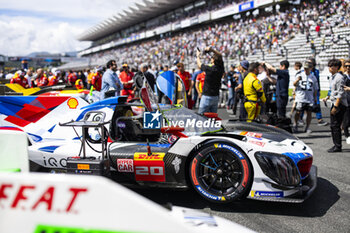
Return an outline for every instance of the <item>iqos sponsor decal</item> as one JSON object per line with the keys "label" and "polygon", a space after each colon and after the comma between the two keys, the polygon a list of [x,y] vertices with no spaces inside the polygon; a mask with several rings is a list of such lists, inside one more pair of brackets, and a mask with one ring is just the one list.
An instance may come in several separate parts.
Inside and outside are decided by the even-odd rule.
{"label": "iqos sponsor decal", "polygon": [[57,168],[64,167],[64,169],[67,165],[67,159],[65,158],[60,158],[62,159],[51,157],[47,158],[44,156],[43,158],[44,166]]}

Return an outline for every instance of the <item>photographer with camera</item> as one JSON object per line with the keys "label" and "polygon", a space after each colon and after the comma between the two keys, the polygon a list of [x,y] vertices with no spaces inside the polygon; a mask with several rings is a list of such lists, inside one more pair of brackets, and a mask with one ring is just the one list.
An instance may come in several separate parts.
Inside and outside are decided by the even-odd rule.
{"label": "photographer with camera", "polygon": [[197,47],[197,64],[200,69],[206,73],[203,90],[202,97],[200,103],[198,114],[202,114],[206,112],[217,112],[219,99],[219,93],[221,85],[221,80],[223,76],[224,72],[224,65],[221,53],[214,49],[210,47],[206,47],[204,51],[206,53],[212,52],[213,54],[210,61],[210,65],[206,65],[202,64],[201,59],[201,52]]}

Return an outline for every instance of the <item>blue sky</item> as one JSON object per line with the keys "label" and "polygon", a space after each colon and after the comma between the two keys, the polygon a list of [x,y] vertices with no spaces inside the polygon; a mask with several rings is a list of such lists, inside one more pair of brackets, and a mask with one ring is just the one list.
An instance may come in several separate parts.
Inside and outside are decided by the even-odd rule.
{"label": "blue sky", "polygon": [[75,38],[86,30],[111,16],[116,15],[121,11],[132,5],[139,0],[59,0],[0,0],[0,54],[11,56],[23,56],[33,52],[47,51],[53,53],[59,53],[84,49],[91,44],[88,42],[79,42]]}

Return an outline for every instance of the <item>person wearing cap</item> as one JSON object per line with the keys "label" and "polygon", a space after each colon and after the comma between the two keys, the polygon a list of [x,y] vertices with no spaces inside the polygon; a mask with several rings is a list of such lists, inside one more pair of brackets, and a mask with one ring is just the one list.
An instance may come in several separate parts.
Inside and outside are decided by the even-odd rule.
{"label": "person wearing cap", "polygon": [[210,47],[206,47],[204,52],[208,53],[212,52],[213,54],[210,61],[210,65],[206,65],[202,64],[201,59],[201,53],[197,48],[197,64],[206,74],[203,90],[202,96],[198,112],[200,114],[207,112],[212,112],[216,113],[218,108],[219,97],[219,93],[221,85],[221,80],[223,76],[224,72],[224,65],[221,53],[214,49]]}
{"label": "person wearing cap", "polygon": [[12,78],[11,77],[10,83],[13,84],[18,84],[25,88],[29,88],[28,82],[26,78],[23,76],[25,76],[25,72],[21,70],[18,70]]}
{"label": "person wearing cap", "polygon": [[180,62],[180,63],[177,64],[178,70],[177,74],[179,75],[182,80],[184,84],[187,96],[187,105],[189,109],[192,109],[192,88],[193,88],[191,80],[191,74],[184,69],[184,64]]}
{"label": "person wearing cap", "polygon": [[75,88],[78,90],[80,90],[84,88],[84,84],[82,80],[83,79],[77,79],[75,83]]}
{"label": "person wearing cap", "polygon": [[294,132],[298,132],[298,122],[300,118],[300,114],[305,111],[307,115],[306,122],[306,126],[303,132],[310,133],[312,132],[309,128],[311,122],[312,116],[312,112],[313,106],[317,104],[317,95],[318,85],[316,77],[311,73],[312,65],[308,62],[304,62],[304,72],[300,72],[296,77],[295,81],[292,83],[295,87],[295,106],[296,112],[294,118],[295,121],[294,126]]}
{"label": "person wearing cap", "polygon": [[238,65],[237,69],[239,73],[237,74],[238,78],[238,84],[235,89],[236,97],[233,110],[233,114],[235,115],[236,111],[236,107],[239,100],[240,100],[240,113],[239,118],[241,121],[245,121],[247,118],[247,114],[246,110],[244,106],[244,100],[243,85],[243,81],[245,77],[246,77],[248,73],[247,71],[249,67],[249,62],[246,60],[242,60]]}
{"label": "person wearing cap", "polygon": [[285,118],[286,116],[286,108],[288,103],[289,93],[289,84],[290,78],[288,69],[289,67],[289,62],[286,60],[280,61],[280,65],[279,69],[277,69],[271,65],[267,63],[264,63],[268,70],[275,74],[277,74],[276,91],[276,96],[277,114],[279,118]]}
{"label": "person wearing cap", "polygon": [[100,94],[100,99],[104,99],[105,97],[105,93],[111,89],[112,88],[114,88],[115,94],[115,96],[119,96],[120,92],[123,88],[123,84],[120,81],[117,74],[116,73],[117,69],[117,65],[115,60],[109,60],[106,65],[107,69],[105,73],[103,74],[102,78],[102,82]]}
{"label": "person wearing cap", "polygon": [[259,115],[261,110],[262,104],[266,102],[266,99],[261,82],[260,81],[257,77],[257,76],[260,72],[260,68],[261,64],[258,62],[254,62],[252,63],[251,63],[248,69],[248,75],[244,78],[243,85],[245,99],[244,106],[247,112],[247,122],[251,122],[256,119]]}
{"label": "person wearing cap", "polygon": [[122,66],[122,71],[119,75],[119,78],[124,87],[122,91],[121,89],[121,95],[126,96],[128,96],[128,100],[130,100],[134,98],[133,83],[133,81],[134,73],[129,71],[129,69],[128,64],[124,63]]}

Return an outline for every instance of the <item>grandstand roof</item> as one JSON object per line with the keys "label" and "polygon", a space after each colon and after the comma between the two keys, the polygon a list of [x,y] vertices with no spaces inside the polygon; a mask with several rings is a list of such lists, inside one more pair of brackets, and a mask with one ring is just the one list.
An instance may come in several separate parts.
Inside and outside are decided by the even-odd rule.
{"label": "grandstand roof", "polygon": [[78,37],[78,40],[83,41],[94,41],[98,39],[102,38],[124,28],[131,26],[144,21],[161,14],[177,8],[181,6],[194,1],[192,0],[175,0],[177,1],[169,0],[144,0],[140,3],[137,3],[133,6],[129,7],[128,9],[109,18],[94,26],[86,31]]}

